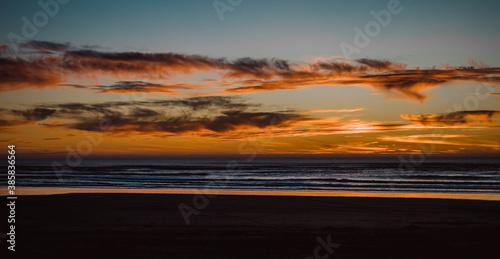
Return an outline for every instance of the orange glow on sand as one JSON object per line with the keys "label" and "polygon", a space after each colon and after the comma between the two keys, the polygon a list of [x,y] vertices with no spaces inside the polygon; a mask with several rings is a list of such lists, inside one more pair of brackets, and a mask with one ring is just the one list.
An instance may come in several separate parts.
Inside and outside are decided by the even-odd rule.
{"label": "orange glow on sand", "polygon": [[[308,191],[271,191],[249,190],[227,190],[213,189],[209,190],[191,189],[136,189],[114,188],[71,188],[49,187],[22,187],[16,189],[16,195],[48,195],[78,193],[122,193],[145,194],[198,194],[221,195],[245,195],[268,196],[286,196],[339,197],[351,197],[405,198],[423,198],[446,199],[484,200],[500,201],[500,194],[463,194],[441,193],[418,193],[414,192],[404,193],[382,192],[330,192]],[[6,191],[2,194],[7,195]]]}

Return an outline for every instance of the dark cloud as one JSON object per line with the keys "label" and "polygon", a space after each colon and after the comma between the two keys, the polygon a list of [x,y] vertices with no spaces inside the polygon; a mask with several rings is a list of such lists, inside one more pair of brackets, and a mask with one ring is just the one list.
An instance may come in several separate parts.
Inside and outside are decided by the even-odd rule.
{"label": "dark cloud", "polygon": [[56,65],[58,58],[52,57],[53,58],[48,57],[34,60],[26,60],[18,58],[0,57],[0,91],[9,91],[27,88],[44,88],[49,86],[58,87],[56,86],[64,81],[64,77],[59,70],[58,66]]}
{"label": "dark cloud", "polygon": [[284,75],[295,72],[290,67],[289,62],[285,60],[275,59],[255,59],[246,57],[238,59],[233,62],[224,62],[223,67],[230,71],[225,75],[231,77],[236,77],[251,76],[265,79],[270,78],[277,75]]}
{"label": "dark cloud", "polygon": [[162,114],[158,112],[151,109],[142,108],[138,107],[134,107],[131,112],[131,116],[136,117],[141,117],[145,118],[157,116],[161,115]]}
{"label": "dark cloud", "polygon": [[280,120],[280,123],[286,121],[287,121],[303,117],[296,114],[286,113],[258,112],[229,111],[230,112],[224,112],[223,115],[218,116],[207,124],[206,128],[213,131],[218,132],[224,132],[231,131],[235,130],[238,126],[248,126],[260,128],[264,128],[268,126],[274,126],[272,121]]}
{"label": "dark cloud", "polygon": [[392,64],[392,62],[384,60],[379,60],[363,58],[364,59],[357,59],[356,62],[366,65],[373,68],[380,69],[389,69]]}
{"label": "dark cloud", "polygon": [[38,41],[32,40],[34,41],[30,41],[20,44],[21,47],[29,49],[36,50],[43,53],[62,52],[64,52],[68,50],[70,46],[69,43],[64,44],[52,42],[44,41]]}
{"label": "dark cloud", "polygon": [[[188,132],[206,131],[219,133],[237,130],[242,127],[255,128],[262,128],[279,125],[296,120],[306,119],[306,117],[290,111],[269,111],[255,110],[261,106],[245,102],[239,98],[235,97],[207,96],[172,100],[156,100],[137,102],[113,102],[93,104],[71,103],[47,105],[47,104],[28,110],[10,110],[11,114],[24,117],[28,120],[43,120],[47,118],[66,121],[62,123],[49,123],[40,124],[49,127],[60,127],[88,131],[112,131],[117,133],[122,132],[161,132],[178,134]],[[108,128],[102,125],[112,125]]]}
{"label": "dark cloud", "polygon": [[182,89],[191,89],[206,88],[208,85],[203,85],[181,84],[178,83],[174,84],[162,84],[143,81],[120,81],[110,85],[89,85],[67,84],[60,84],[60,86],[69,86],[80,89],[91,89],[98,90],[98,93],[138,93],[153,92],[158,93],[162,92],[167,93],[173,93],[177,90]]}
{"label": "dark cloud", "polygon": [[98,85],[91,88],[98,90],[102,93],[123,93],[146,92],[166,92],[170,93],[177,89],[182,89],[182,86],[176,85],[167,85],[161,84],[142,81],[119,81],[112,85]]}
{"label": "dark cloud", "polygon": [[474,111],[461,111],[453,112],[445,114],[431,115],[412,115],[402,114],[401,117],[408,120],[428,126],[438,126],[442,125],[451,126],[459,125],[482,124],[489,124],[493,123],[492,117],[500,115],[500,111],[490,110],[476,110]]}
{"label": "dark cloud", "polygon": [[69,51],[65,53],[63,59],[65,68],[76,71],[82,71],[82,70],[94,72],[98,70],[110,72],[127,72],[150,73],[154,72],[159,73],[166,72],[165,69],[170,69],[177,70],[181,72],[187,72],[196,69],[222,68],[226,62],[225,59],[215,59],[197,55],[189,55],[174,53],[151,53],[129,52],[100,52],[92,50],[77,50],[75,51]]}
{"label": "dark cloud", "polygon": [[142,81],[119,81],[121,82],[116,82],[115,84],[108,86],[102,86],[98,87],[104,90],[108,91],[121,90],[144,90],[150,87],[156,87],[163,86],[160,84],[150,83]]}
{"label": "dark cloud", "polygon": [[20,115],[24,117],[28,120],[30,120],[37,121],[46,119],[48,117],[53,114],[56,110],[54,109],[38,108],[34,108],[36,109],[20,110],[10,110],[15,114]]}
{"label": "dark cloud", "polygon": [[101,127],[103,121],[108,121],[112,123],[113,131],[118,132],[128,131],[141,132],[157,132],[178,133],[193,132],[207,130],[219,133],[237,130],[240,127],[245,126],[253,128],[264,128],[268,126],[273,126],[272,122],[280,118],[285,120],[298,118],[298,115],[274,112],[257,112],[259,113],[236,111],[222,112],[222,115],[201,117],[181,116],[168,116],[154,117],[134,116],[131,114],[118,117],[100,117],[92,119],[86,119],[76,123],[60,125],[69,128],[88,131],[102,131]]}
{"label": "dark cloud", "polygon": [[16,126],[37,123],[35,122],[43,120],[54,114],[56,110],[54,109],[41,108],[25,109],[26,110],[8,109],[0,108],[0,131]]}

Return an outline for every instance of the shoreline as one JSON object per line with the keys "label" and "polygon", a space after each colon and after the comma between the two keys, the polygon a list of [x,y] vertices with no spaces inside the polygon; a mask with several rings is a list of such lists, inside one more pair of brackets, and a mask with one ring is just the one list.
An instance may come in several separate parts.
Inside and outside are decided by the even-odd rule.
{"label": "shoreline", "polygon": [[[475,200],[479,200],[500,201],[500,193],[487,193],[483,194],[473,193],[441,193],[419,192],[366,192],[338,191],[334,192],[328,191],[303,191],[281,190],[277,191],[257,190],[236,190],[214,189],[151,189],[129,188],[108,188],[54,187],[16,187],[16,196],[35,195],[75,194],[105,193],[154,194],[186,194],[233,195],[266,196],[283,196],[328,197],[353,197],[376,198],[417,198]],[[0,194],[0,196],[8,196],[6,188],[0,187],[5,191]]]}

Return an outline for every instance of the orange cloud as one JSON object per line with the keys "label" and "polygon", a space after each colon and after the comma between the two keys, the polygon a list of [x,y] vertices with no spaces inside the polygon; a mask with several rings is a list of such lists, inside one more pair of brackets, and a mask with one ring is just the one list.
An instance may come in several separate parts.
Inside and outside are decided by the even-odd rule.
{"label": "orange cloud", "polygon": [[[384,60],[364,59],[351,60],[341,59],[317,59],[311,63],[293,64],[288,61],[279,59],[264,59],[242,58],[231,61],[224,59],[174,53],[102,52],[90,50],[73,49],[70,45],[50,42],[32,41],[20,46],[37,51],[39,55],[34,58],[26,59],[2,56],[0,60],[0,91],[11,91],[21,89],[66,86],[68,77],[87,78],[95,78],[101,76],[111,76],[129,81],[122,81],[110,86],[72,86],[89,88],[104,92],[126,93],[133,92],[163,92],[173,95],[197,95],[242,94],[264,91],[287,90],[299,89],[319,85],[365,85],[384,92],[393,97],[422,102],[427,98],[424,91],[442,84],[455,81],[466,81],[495,83],[500,82],[500,68],[489,68],[482,65],[477,68],[470,67],[462,68],[448,67],[444,69],[408,69],[406,64]],[[190,74],[198,71],[203,71],[217,73],[225,79],[223,84],[195,84],[183,83],[165,84],[146,82],[141,80],[165,80],[179,74]],[[221,91],[181,94],[177,90],[186,89],[199,89],[207,87],[225,88]]]}

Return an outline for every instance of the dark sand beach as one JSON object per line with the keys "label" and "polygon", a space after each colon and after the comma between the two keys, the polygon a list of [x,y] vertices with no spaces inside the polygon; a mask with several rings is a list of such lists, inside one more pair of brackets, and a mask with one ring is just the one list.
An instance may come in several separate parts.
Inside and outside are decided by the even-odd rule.
{"label": "dark sand beach", "polygon": [[[314,258],[314,251],[318,251],[319,258],[498,258],[498,245],[500,229],[500,202],[494,201],[439,199],[395,198],[301,197],[220,195],[210,199],[208,205],[197,214],[190,217],[190,225],[186,224],[178,208],[180,202],[193,207],[193,195],[149,194],[64,194],[60,195],[20,196],[17,201],[16,212],[16,255],[25,258],[154,258]],[[328,242],[328,235],[331,243],[341,244],[330,254],[318,244],[318,239]]]}

